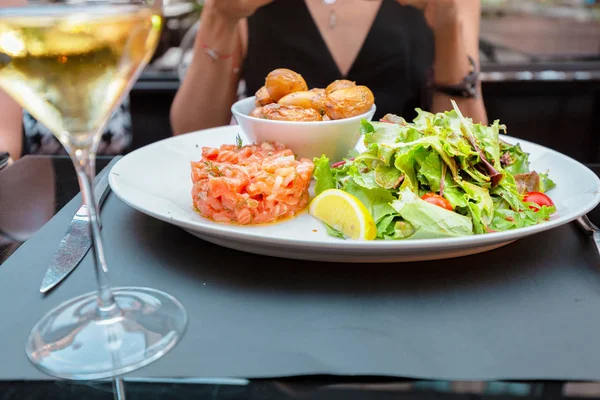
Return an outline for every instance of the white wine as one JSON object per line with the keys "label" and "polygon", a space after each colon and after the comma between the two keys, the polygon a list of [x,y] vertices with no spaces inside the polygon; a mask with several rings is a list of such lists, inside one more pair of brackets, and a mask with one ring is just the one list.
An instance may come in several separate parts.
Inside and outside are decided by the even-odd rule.
{"label": "white wine", "polygon": [[148,6],[134,5],[101,5],[93,6],[62,5],[0,9],[0,86],[31,114],[50,129],[65,146],[86,147],[98,131],[103,128],[112,111],[133,83],[156,49],[162,26],[162,16]]}

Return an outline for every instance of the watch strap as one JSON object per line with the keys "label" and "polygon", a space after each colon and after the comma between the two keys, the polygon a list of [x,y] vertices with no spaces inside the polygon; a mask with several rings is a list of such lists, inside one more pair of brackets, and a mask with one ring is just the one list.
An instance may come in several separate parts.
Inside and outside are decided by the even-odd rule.
{"label": "watch strap", "polygon": [[477,97],[477,86],[479,79],[479,75],[474,61],[472,57],[469,57],[470,71],[468,75],[458,84],[454,85],[441,85],[434,82],[431,84],[434,90],[452,97],[469,98],[473,98]]}

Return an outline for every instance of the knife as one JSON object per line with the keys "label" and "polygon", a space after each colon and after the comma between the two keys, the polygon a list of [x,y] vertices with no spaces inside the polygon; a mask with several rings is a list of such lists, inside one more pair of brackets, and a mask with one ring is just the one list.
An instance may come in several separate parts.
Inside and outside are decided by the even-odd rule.
{"label": "knife", "polygon": [[600,229],[594,224],[590,221],[586,214],[576,219],[576,221],[581,228],[589,235],[593,237],[594,243],[596,247],[599,254],[600,254]]}
{"label": "knife", "polygon": [[[87,206],[84,204],[78,209],[56,251],[43,279],[40,289],[40,293],[46,293],[53,288],[59,283],[73,270],[74,270],[90,249],[92,242],[89,230],[89,224]],[[95,177],[93,189],[95,197],[100,209],[109,192],[109,186],[108,175],[111,169],[114,165],[122,156],[117,156]]]}

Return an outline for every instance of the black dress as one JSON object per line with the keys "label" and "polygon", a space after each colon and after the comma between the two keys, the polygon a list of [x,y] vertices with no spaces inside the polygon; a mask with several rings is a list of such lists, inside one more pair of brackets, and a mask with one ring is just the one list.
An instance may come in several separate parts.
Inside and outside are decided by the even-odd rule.
{"label": "black dress", "polygon": [[[132,124],[129,101],[127,96],[122,103],[115,110],[110,117],[104,130],[102,136],[98,149],[98,155],[113,155],[122,154],[128,150],[132,141]],[[23,155],[30,154],[66,154],[65,149],[48,128],[25,110],[23,110],[23,134],[24,140]]]}
{"label": "black dress", "polygon": [[263,85],[267,74],[275,68],[289,68],[301,74],[305,79],[309,87],[325,87],[336,79],[348,79],[369,87],[373,91],[377,107],[376,120],[388,113],[395,113],[411,120],[416,114],[415,107],[428,108],[426,86],[428,74],[433,62],[434,41],[432,32],[426,22],[422,11],[410,6],[402,6],[394,0],[383,0],[370,31],[347,76],[343,76],[332,57],[304,0],[275,1],[260,9],[248,19],[248,49],[241,73],[246,85],[247,95],[252,95]]}

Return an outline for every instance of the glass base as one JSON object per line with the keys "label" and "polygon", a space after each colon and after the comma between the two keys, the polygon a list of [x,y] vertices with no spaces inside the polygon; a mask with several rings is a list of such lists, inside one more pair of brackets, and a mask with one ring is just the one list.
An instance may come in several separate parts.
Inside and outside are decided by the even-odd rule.
{"label": "glass base", "polygon": [[112,293],[121,311],[108,318],[101,318],[97,310],[97,292],[89,293],[63,303],[44,316],[32,329],[26,345],[26,352],[31,362],[46,374],[61,378],[75,380],[88,380],[110,378],[141,368],[158,359],[171,350],[182,337],[187,325],[187,315],[183,306],[173,297],[163,292],[147,288],[125,287],[112,289]]}

